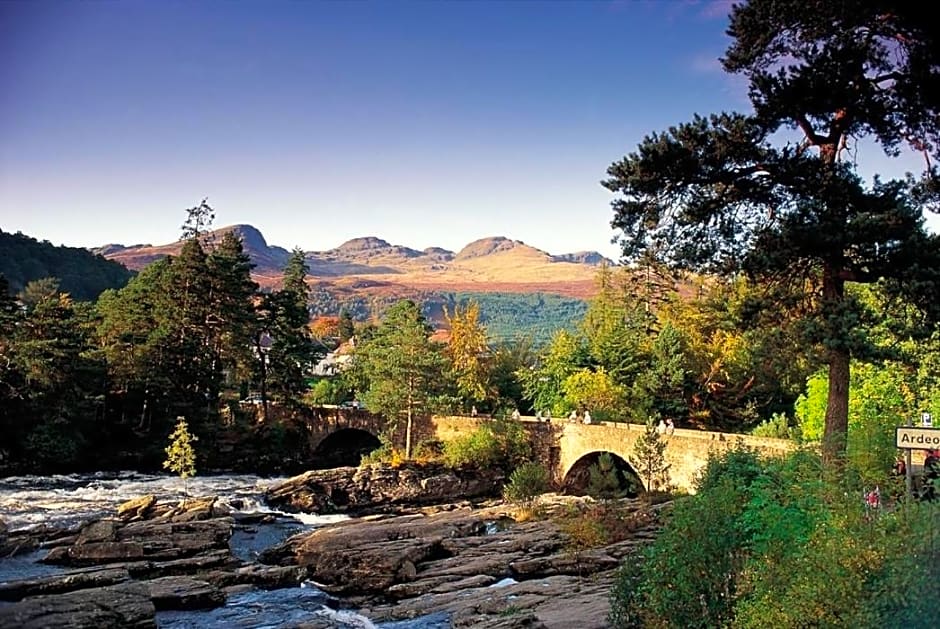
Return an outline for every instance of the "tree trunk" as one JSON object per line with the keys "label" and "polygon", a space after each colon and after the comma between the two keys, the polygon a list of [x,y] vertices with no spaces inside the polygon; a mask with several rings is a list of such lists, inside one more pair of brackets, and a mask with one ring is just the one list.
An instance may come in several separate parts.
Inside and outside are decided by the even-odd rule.
{"label": "tree trunk", "polygon": [[411,459],[411,450],[413,414],[412,397],[411,391],[409,389],[407,413],[405,449],[405,459]]}
{"label": "tree trunk", "polygon": [[[847,440],[849,390],[850,382],[850,354],[845,348],[831,348],[829,352],[828,394],[823,441],[823,459],[828,464],[838,464],[845,452]],[[836,312],[844,299],[844,282],[833,265],[826,263],[823,275],[823,313]]]}

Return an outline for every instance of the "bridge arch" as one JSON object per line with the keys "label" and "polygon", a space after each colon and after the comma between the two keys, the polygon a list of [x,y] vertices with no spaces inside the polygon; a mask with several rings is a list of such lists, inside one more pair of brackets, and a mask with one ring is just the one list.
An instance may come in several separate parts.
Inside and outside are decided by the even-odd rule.
{"label": "bridge arch", "polygon": [[381,443],[378,437],[371,432],[360,428],[350,428],[346,427],[335,431],[322,438],[313,450],[310,463],[313,469],[326,469],[347,466],[358,466],[363,455],[367,454],[379,448]]}
{"label": "bridge arch", "polygon": [[613,472],[619,491],[624,491],[626,496],[635,497],[643,487],[638,475],[629,462],[615,452],[604,450],[595,450],[583,454],[571,465],[562,478],[562,488],[566,494],[583,495],[588,494],[591,483],[591,469],[599,465],[600,460],[603,455],[609,455],[613,464]]}

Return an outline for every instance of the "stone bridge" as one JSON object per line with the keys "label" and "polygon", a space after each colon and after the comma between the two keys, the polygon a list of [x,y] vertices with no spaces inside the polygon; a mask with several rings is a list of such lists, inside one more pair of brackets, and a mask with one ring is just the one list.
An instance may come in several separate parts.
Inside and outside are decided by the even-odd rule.
{"label": "stone bridge", "polygon": [[[562,487],[580,474],[582,478],[603,453],[610,453],[620,469],[636,474],[629,462],[637,439],[646,429],[642,425],[612,422],[598,422],[588,425],[558,420],[547,423],[524,417],[523,422],[530,434],[539,459],[547,464],[557,484]],[[358,459],[339,461],[343,457],[356,457],[379,446],[378,437],[388,425],[382,418],[361,409],[314,409],[314,414],[307,419],[310,451],[317,467],[328,467],[334,464],[354,464]],[[662,436],[666,442],[665,455],[670,482],[679,489],[692,490],[695,477],[705,465],[710,452],[721,452],[740,442],[766,455],[779,456],[793,450],[794,444],[788,440],[756,437],[747,435],[680,429],[675,429],[672,434]],[[470,433],[489,419],[458,416],[434,416],[414,420],[413,443],[418,444],[425,441],[446,441]],[[391,437],[397,448],[404,448],[404,426],[400,425]]]}
{"label": "stone bridge", "polygon": [[[614,422],[596,422],[589,425],[554,419],[551,423],[538,422],[533,418],[522,418],[543,461],[547,462],[559,487],[569,483],[577,476],[586,474],[604,452],[611,454],[620,469],[636,473],[629,461],[637,439],[646,430],[643,425]],[[696,477],[706,464],[710,452],[722,452],[740,442],[768,456],[780,456],[794,449],[793,442],[783,439],[763,438],[746,435],[683,429],[675,429],[671,435],[662,435],[666,443],[664,454],[671,484],[680,489],[691,491]],[[438,438],[444,440],[456,437],[473,429],[481,422],[477,418],[457,417],[433,417],[430,421]]]}

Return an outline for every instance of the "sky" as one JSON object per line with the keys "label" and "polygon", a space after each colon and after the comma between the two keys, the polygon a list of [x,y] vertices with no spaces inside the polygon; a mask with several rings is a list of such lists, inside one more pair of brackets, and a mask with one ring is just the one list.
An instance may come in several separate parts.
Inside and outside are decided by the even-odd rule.
{"label": "sky", "polygon": [[718,60],[730,42],[725,33],[730,1],[388,1],[96,1],[0,1],[0,229],[72,246],[174,242],[187,213],[205,197],[216,210],[215,228],[242,222],[257,226],[270,244],[313,251],[331,249],[353,237],[374,236],[416,249],[438,246],[456,251],[477,238],[502,235],[556,254],[595,249],[616,261],[610,192],[600,186],[609,165],[635,149],[644,136],[705,113],[749,109],[743,80],[722,73]]}

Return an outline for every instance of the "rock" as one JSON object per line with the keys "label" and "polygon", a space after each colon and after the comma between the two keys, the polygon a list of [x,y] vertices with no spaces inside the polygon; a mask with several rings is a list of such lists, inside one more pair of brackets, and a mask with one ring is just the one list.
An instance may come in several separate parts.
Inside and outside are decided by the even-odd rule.
{"label": "rock", "polygon": [[209,520],[187,521],[144,520],[122,524],[118,521],[101,520],[88,525],[81,530],[75,543],[71,545],[53,548],[43,560],[45,563],[74,566],[98,565],[133,560],[173,560],[221,549],[227,550],[234,522],[231,518],[216,518]]}
{"label": "rock", "polygon": [[60,629],[156,629],[155,608],[151,600],[149,588],[142,583],[123,583],[117,585],[87,589],[61,594],[29,597],[12,604],[0,606],[0,626],[21,629],[46,629],[53,627]]}
{"label": "rock", "polygon": [[130,576],[126,568],[100,568],[80,570],[61,574],[14,581],[0,582],[0,600],[7,601],[18,601],[31,596],[63,593],[83,589],[100,587],[117,584],[129,580]]}
{"label": "rock", "polygon": [[308,513],[331,513],[341,511],[360,515],[404,507],[410,507],[498,496],[506,478],[500,470],[451,470],[439,464],[412,465],[393,467],[385,465],[312,471],[296,476],[266,491],[265,500],[270,506],[287,511],[298,511]]}
{"label": "rock", "polygon": [[118,517],[124,520],[142,519],[148,517],[148,513],[153,508],[157,501],[156,496],[152,495],[145,495],[125,502],[118,507],[117,512]]}
{"label": "rock", "polygon": [[225,602],[225,595],[221,590],[205,581],[186,576],[169,576],[155,579],[146,582],[150,592],[151,599],[156,610],[183,610],[204,609],[216,607]]}

